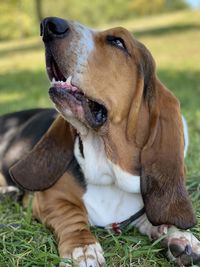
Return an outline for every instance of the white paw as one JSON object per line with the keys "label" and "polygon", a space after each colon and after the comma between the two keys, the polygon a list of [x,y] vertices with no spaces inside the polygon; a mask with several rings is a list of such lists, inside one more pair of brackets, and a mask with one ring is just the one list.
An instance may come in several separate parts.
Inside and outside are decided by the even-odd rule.
{"label": "white paw", "polygon": [[0,186],[0,194],[5,194],[13,192],[19,193],[19,189],[15,186]]}
{"label": "white paw", "polygon": [[79,267],[103,267],[105,263],[105,260],[103,255],[103,251],[99,243],[94,243],[96,244],[87,245],[83,247],[79,247],[74,249],[71,254],[72,255],[68,255],[63,259],[68,259],[72,261],[72,263],[67,263],[61,262],[59,266],[60,267],[72,267],[70,266]]}
{"label": "white paw", "polygon": [[174,231],[176,232],[170,234],[168,238],[168,255],[171,260],[176,261],[177,264],[182,267],[186,266],[190,266],[193,264],[195,264],[199,266],[200,262],[200,242],[191,232],[185,231]]}

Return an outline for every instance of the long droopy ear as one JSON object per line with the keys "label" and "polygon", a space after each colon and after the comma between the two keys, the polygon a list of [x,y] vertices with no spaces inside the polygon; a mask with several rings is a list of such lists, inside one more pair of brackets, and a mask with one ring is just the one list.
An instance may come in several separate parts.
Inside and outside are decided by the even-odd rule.
{"label": "long droopy ear", "polygon": [[13,179],[18,185],[27,190],[34,191],[39,191],[44,190],[48,188],[54,184],[62,175],[66,170],[69,164],[73,157],[73,151],[74,135],[69,125],[60,115],[53,123],[49,129],[46,133],[30,153],[23,159],[17,163],[10,169],[10,173]]}
{"label": "long droopy ear", "polygon": [[[151,69],[147,76],[144,75],[146,86],[145,90],[144,101],[148,101],[149,117],[149,128],[148,139],[141,153],[141,192],[143,197],[146,213],[148,218],[153,225],[158,225],[165,224],[174,225],[182,229],[186,229],[191,227],[197,222],[192,207],[185,185],[184,149],[184,139],[182,121],[179,102],[161,83],[156,77],[154,64],[146,62],[146,66],[142,69],[145,73],[145,68],[149,65]],[[150,55],[147,60],[151,60]]]}

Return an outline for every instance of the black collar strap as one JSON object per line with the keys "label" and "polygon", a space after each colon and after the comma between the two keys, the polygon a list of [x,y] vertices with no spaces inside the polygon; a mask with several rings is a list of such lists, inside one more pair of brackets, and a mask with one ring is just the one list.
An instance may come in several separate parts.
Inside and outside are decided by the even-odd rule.
{"label": "black collar strap", "polygon": [[97,226],[99,228],[105,229],[115,234],[121,234],[123,229],[130,225],[132,223],[140,217],[145,213],[145,209],[143,206],[143,208],[130,217],[126,220],[120,223],[113,223],[106,226],[105,227]]}

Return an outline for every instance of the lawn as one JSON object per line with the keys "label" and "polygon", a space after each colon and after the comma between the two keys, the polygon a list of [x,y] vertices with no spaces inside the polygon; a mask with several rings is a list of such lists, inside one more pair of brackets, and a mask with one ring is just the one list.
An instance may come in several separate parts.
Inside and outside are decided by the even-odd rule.
{"label": "lawn", "polygon": [[[200,37],[200,10],[198,11],[187,11],[128,21],[119,24],[128,28],[150,49],[157,63],[158,76],[175,94],[180,100],[183,113],[188,122],[190,134],[190,147],[186,161],[188,182],[188,188],[199,219],[198,225],[192,230],[196,236],[200,238],[200,143]],[[0,114],[26,108],[51,106],[47,92],[49,85],[45,71],[43,46],[39,37],[26,40],[0,43]],[[49,230],[39,223],[31,218],[31,204],[28,209],[24,209],[18,204],[5,198],[0,205],[0,267],[32,266],[55,266],[59,261],[55,241]],[[146,237],[142,236],[135,230],[128,230],[120,236],[113,236],[101,230],[93,229],[93,231],[98,237],[104,249],[107,262],[107,266],[125,267],[134,266],[148,267],[153,266],[169,267],[174,265],[168,262],[157,244],[151,244]],[[20,228],[5,227],[1,225],[11,223],[20,224]]]}

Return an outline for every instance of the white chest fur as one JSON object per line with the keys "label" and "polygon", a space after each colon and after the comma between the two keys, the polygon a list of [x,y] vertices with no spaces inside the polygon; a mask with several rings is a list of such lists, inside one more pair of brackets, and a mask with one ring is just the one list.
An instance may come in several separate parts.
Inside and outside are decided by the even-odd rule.
{"label": "white chest fur", "polygon": [[140,177],[132,175],[124,171],[118,166],[112,163],[106,156],[103,140],[94,133],[90,131],[87,136],[82,138],[84,159],[80,153],[78,137],[75,142],[75,155],[77,160],[80,165],[85,177],[87,185],[87,188],[83,198],[84,203],[88,212],[89,220],[92,225],[105,226],[111,223],[124,221],[143,207],[143,201],[140,192]]}

